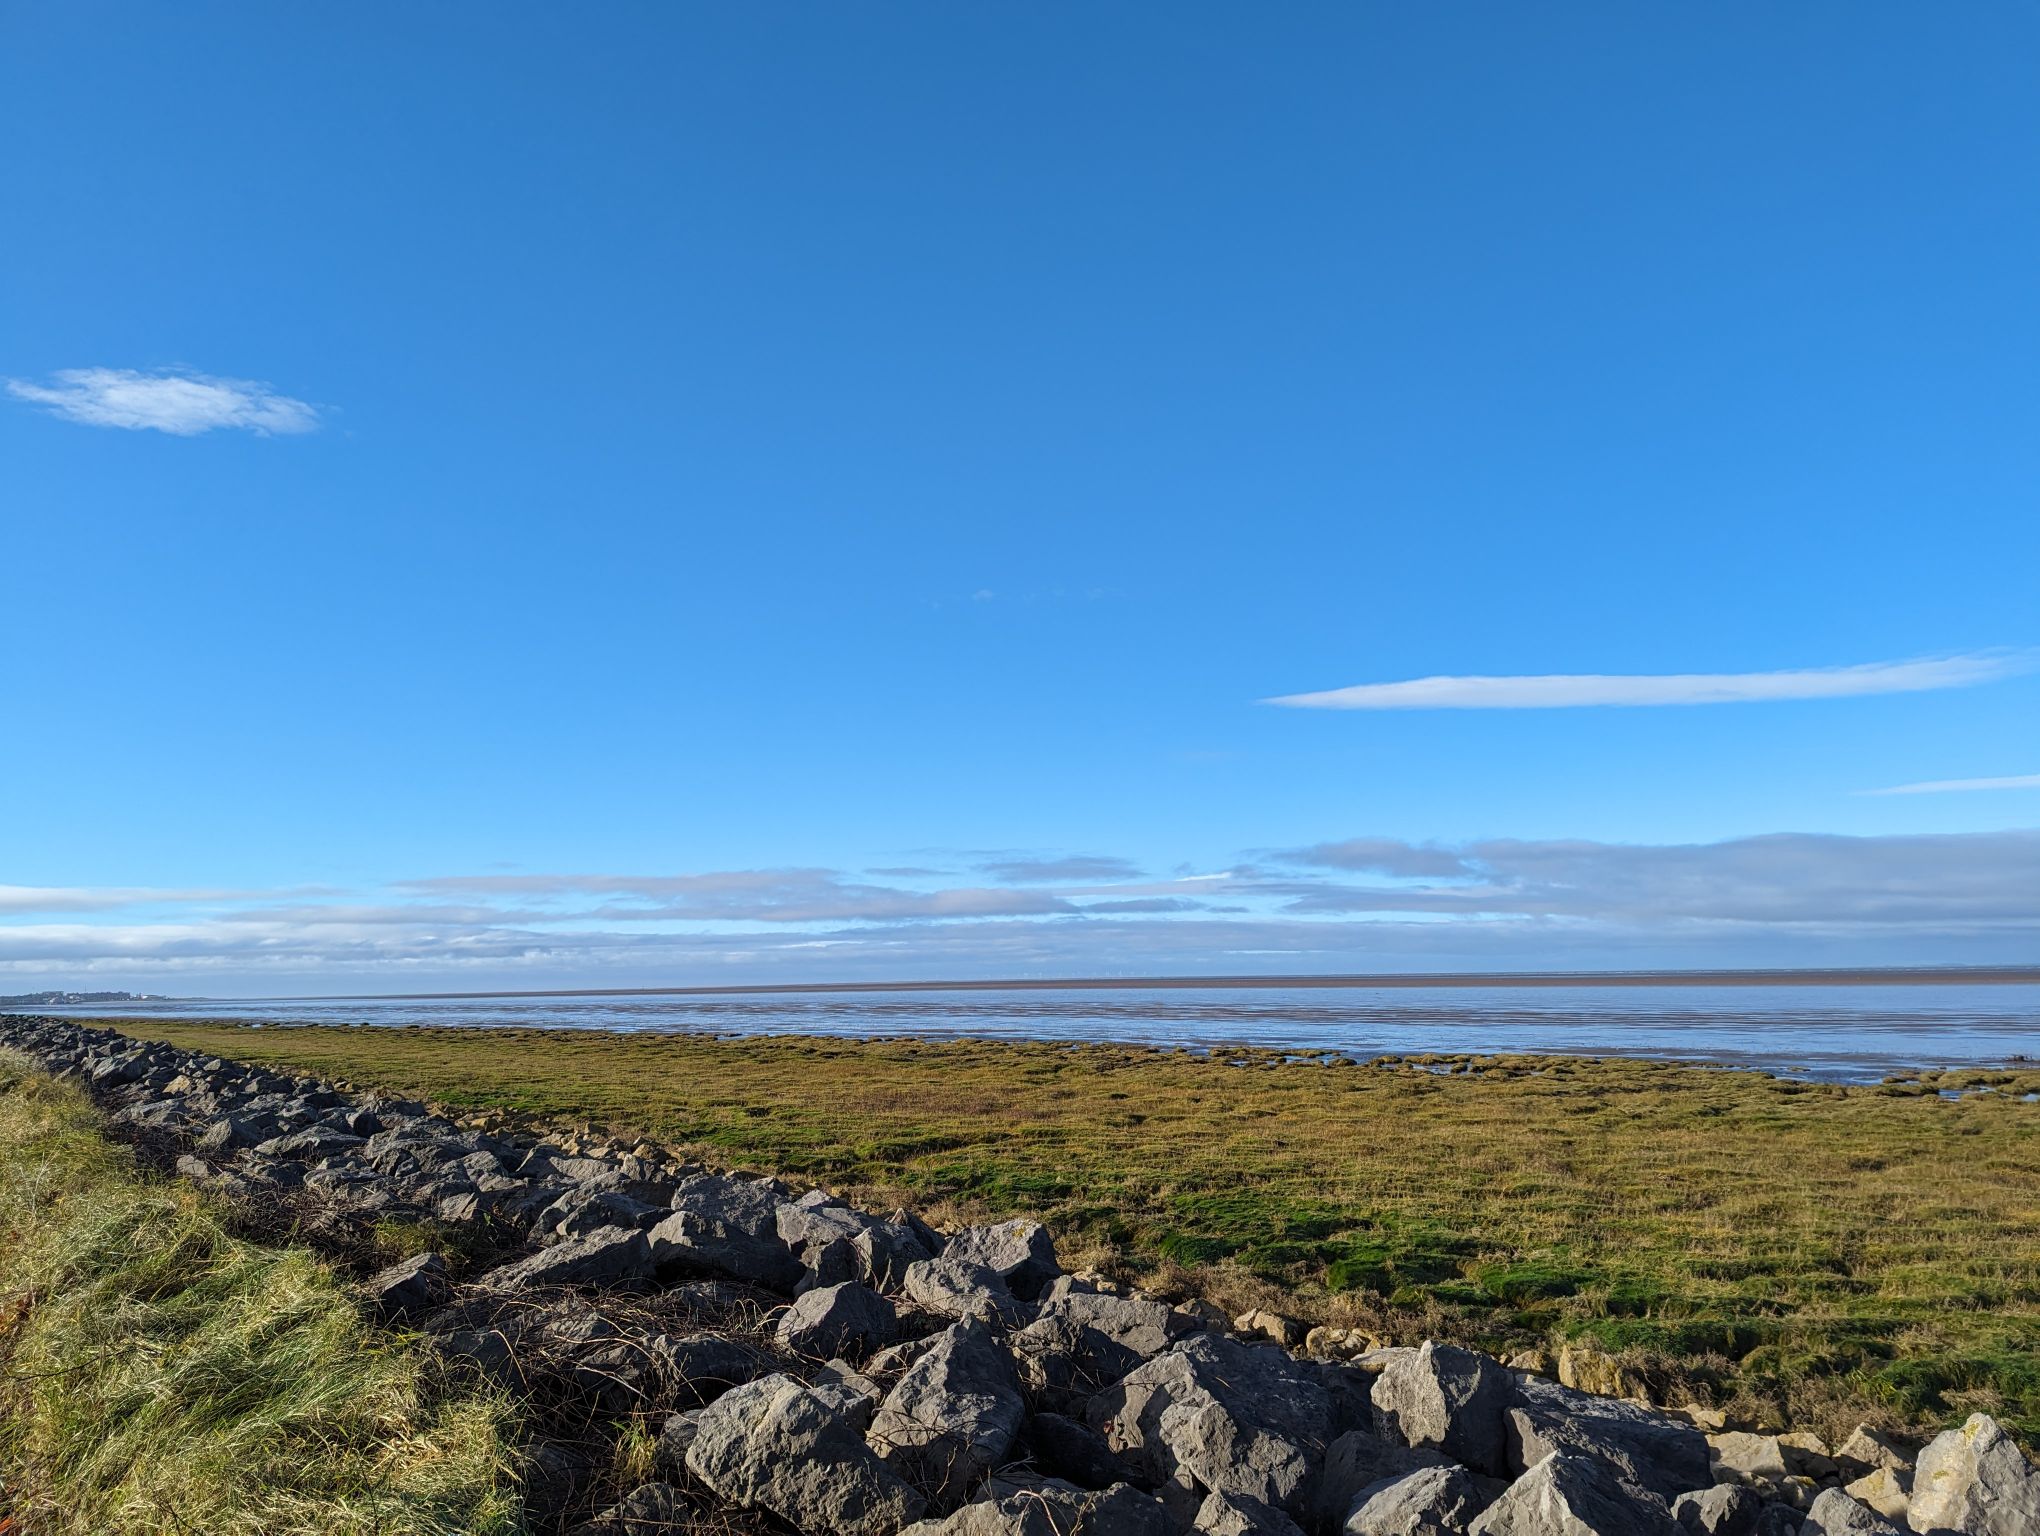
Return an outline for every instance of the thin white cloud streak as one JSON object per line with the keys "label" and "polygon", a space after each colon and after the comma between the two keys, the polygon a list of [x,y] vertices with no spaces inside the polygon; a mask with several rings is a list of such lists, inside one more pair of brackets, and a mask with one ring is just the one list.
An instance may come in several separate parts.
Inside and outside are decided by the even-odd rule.
{"label": "thin white cloud streak", "polygon": [[264,383],[185,372],[95,368],[56,371],[49,384],[9,378],[5,389],[17,399],[46,408],[52,414],[77,424],[129,430],[151,430],[179,436],[193,436],[220,429],[244,430],[260,435],[294,435],[314,431],[320,422],[317,410],[306,402],[280,394]]}
{"label": "thin white cloud streak", "polygon": [[2040,774],[1920,782],[1861,791],[1858,793],[1877,796],[2034,789],[2040,789]]}
{"label": "thin white cloud streak", "polygon": [[1850,697],[1970,687],[2032,670],[2033,653],[2006,651],[1825,668],[1734,674],[1438,676],[1274,697],[1261,702],[1289,708],[1353,710],[1482,709],[1542,709],[1599,706],[1669,706]]}
{"label": "thin white cloud streak", "polygon": [[1283,910],[1300,916],[1375,913],[1575,920],[1618,927],[1695,923],[1852,928],[1863,934],[1942,924],[2040,932],[2040,830],[1882,836],[1778,834],[1693,845],[1623,845],[1574,840],[1485,840],[1451,847],[1400,845],[1384,839],[1358,839],[1295,850],[1280,856],[1294,865],[1392,878],[1367,882],[1333,879],[1262,880],[1252,891],[1286,901]]}
{"label": "thin white cloud streak", "polygon": [[1017,856],[991,859],[976,865],[977,870],[1009,883],[1058,883],[1076,881],[1124,880],[1138,877],[1142,872],[1138,866],[1123,858],[1100,855],[1072,855],[1059,857],[1031,858]]}
{"label": "thin white cloud streak", "polygon": [[276,893],[218,889],[192,889],[65,887],[49,887],[0,884],[0,916],[42,913],[110,911],[157,904],[188,903],[244,899]]}
{"label": "thin white cloud streak", "polygon": [[[441,877],[400,882],[399,889],[432,896],[519,895],[538,902],[567,903],[557,911],[528,917],[531,921],[716,922],[808,923],[853,921],[896,922],[951,918],[1028,917],[1073,912],[1075,908],[1054,891],[956,887],[928,891],[846,881],[834,871],[814,868],[709,872],[674,876],[634,876],[599,874],[536,874]],[[592,909],[587,900],[607,898]]]}

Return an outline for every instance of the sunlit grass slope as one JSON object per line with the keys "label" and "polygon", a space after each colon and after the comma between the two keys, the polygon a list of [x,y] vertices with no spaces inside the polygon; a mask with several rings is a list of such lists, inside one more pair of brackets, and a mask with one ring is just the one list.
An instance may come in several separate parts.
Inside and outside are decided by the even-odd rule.
{"label": "sunlit grass slope", "polygon": [[1310,1317],[1369,1325],[1401,1339],[1442,1332],[1508,1349],[1580,1337],[1704,1384],[1718,1400],[1769,1401],[1801,1424],[1875,1414],[1923,1428],[1983,1407],[2040,1438],[2040,1103],[2040,1074],[1972,1074],[1960,1099],[1937,1093],[1958,1080],[1881,1086],[1808,1085],[1757,1074],[1618,1060],[1526,1058],[1377,1066],[1096,1046],[354,1028],[259,1029],[150,1022],[129,1027],[186,1046],[425,1093],[451,1103],[628,1129],[737,1165],[801,1176],[863,1198],[1044,1216],[1070,1249],[1134,1268],[1185,1266],[1205,1291],[1231,1301],[1274,1299]]}
{"label": "sunlit grass slope", "polygon": [[129,1153],[101,1138],[85,1098],[0,1051],[0,1513],[24,1531],[59,1533],[250,1532],[270,1536],[513,1531],[517,1525],[503,1403],[440,1389],[422,1353],[364,1324],[340,1281],[312,1254],[257,1247],[228,1235],[211,1206],[188,1188],[142,1177]]}

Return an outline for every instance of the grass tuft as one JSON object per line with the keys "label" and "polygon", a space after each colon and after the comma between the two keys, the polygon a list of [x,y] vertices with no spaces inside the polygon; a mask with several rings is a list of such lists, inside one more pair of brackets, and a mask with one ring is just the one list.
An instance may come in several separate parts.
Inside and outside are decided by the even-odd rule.
{"label": "grass tuft", "polygon": [[340,1280],[309,1252],[266,1248],[233,1238],[196,1191],[143,1177],[129,1152],[102,1139],[90,1103],[17,1056],[0,1052],[0,1517],[48,1533],[247,1531],[279,1536],[508,1533],[519,1529],[507,1405],[497,1398],[449,1389],[424,1351],[364,1323]]}

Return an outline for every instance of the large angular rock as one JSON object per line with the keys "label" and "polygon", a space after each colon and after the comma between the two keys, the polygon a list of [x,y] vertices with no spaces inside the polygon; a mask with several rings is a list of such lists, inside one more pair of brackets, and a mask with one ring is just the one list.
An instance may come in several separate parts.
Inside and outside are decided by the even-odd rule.
{"label": "large angular rock", "polygon": [[1333,1408],[1313,1368],[1270,1346],[1249,1346],[1209,1333],[1190,1336],[1091,1400],[1085,1416],[1103,1431],[1136,1480],[1152,1485],[1171,1483],[1198,1494],[1233,1492],[1296,1511],[1330,1436]]}
{"label": "large angular rock", "polygon": [[775,1333],[781,1346],[793,1353],[826,1359],[837,1356],[858,1360],[892,1340],[898,1322],[894,1308],[887,1299],[860,1283],[848,1282],[804,1293],[780,1316]]}
{"label": "large angular rock", "polygon": [[1409,1448],[1365,1430],[1352,1430],[1335,1437],[1327,1449],[1323,1465],[1305,1506],[1306,1524],[1326,1536],[1340,1531],[1363,1493],[1384,1482],[1422,1469],[1446,1467],[1454,1464],[1436,1451]]}
{"label": "large angular rock", "polygon": [[384,1321],[398,1321],[418,1316],[444,1303],[451,1295],[451,1285],[445,1260],[436,1253],[426,1252],[398,1262],[363,1283],[363,1294],[374,1314]]}
{"label": "large angular rock", "polygon": [[1858,1425],[1835,1453],[1835,1459],[1846,1468],[1859,1472],[1880,1468],[1909,1473],[1916,1461],[1916,1454],[1907,1444],[1896,1437],[1866,1425]]}
{"label": "large angular rock", "polygon": [[855,1279],[882,1291],[898,1288],[909,1265],[934,1256],[915,1230],[901,1223],[880,1221],[818,1191],[779,1207],[776,1218],[778,1234],[807,1270],[810,1284],[825,1285],[845,1279]]}
{"label": "large angular rock", "polygon": [[899,1287],[909,1266],[924,1259],[938,1256],[939,1244],[930,1245],[916,1226],[895,1220],[889,1220],[871,1225],[848,1240],[858,1277],[878,1290],[891,1291]]}
{"label": "large angular rock", "polygon": [[333,1128],[320,1126],[291,1132],[260,1143],[254,1150],[264,1157],[310,1160],[363,1146],[366,1138]]}
{"label": "large angular rock", "polygon": [[1786,1451],[1778,1436],[1745,1431],[1727,1431],[1707,1436],[1710,1462],[1714,1470],[1723,1477],[1746,1484],[1758,1486],[1781,1483],[1791,1472],[1786,1459]]}
{"label": "large angular rock", "polygon": [[1576,1392],[1541,1378],[1526,1375],[1515,1382],[1515,1404],[1506,1415],[1509,1469],[1520,1474],[1555,1450],[1592,1457],[1613,1470],[1619,1477],[1668,1501],[1685,1492],[1709,1487],[1719,1481],[1710,1463],[1708,1439],[1685,1423],[1623,1401]]}
{"label": "large angular rock", "polygon": [[662,1269],[681,1268],[716,1274],[751,1285],[789,1293],[801,1279],[805,1269],[778,1234],[777,1213],[784,1200],[781,1190],[769,1181],[732,1179],[702,1173],[682,1181],[672,1196],[673,1214],[650,1228],[652,1260]]}
{"label": "large angular rock", "polygon": [[645,1281],[654,1271],[646,1234],[638,1229],[603,1228],[559,1243],[488,1272],[478,1282],[485,1289],[501,1292],[553,1285],[612,1287]]}
{"label": "large angular rock", "polygon": [[[537,1215],[534,1225],[543,1231],[563,1236],[574,1236],[606,1226],[651,1228],[668,1214],[664,1209],[639,1201],[619,1192],[587,1189],[575,1185]],[[525,1185],[509,1180],[508,1189],[524,1189]]]}
{"label": "large angular rock", "polygon": [[967,1227],[951,1235],[943,1252],[996,1271],[1016,1297],[1027,1301],[1035,1298],[1061,1273],[1050,1234],[1041,1223],[1029,1220],[1012,1220],[994,1225]]}
{"label": "large angular rock", "polygon": [[836,1358],[828,1362],[809,1383],[810,1388],[832,1406],[835,1411],[862,1434],[866,1432],[884,1392],[878,1384],[859,1372],[846,1361]]}
{"label": "large angular rock", "polygon": [[1684,1536],[1679,1525],[1655,1496],[1623,1484],[1606,1465],[1592,1458],[1553,1452],[1515,1480],[1469,1527],[1470,1536]]}
{"label": "large angular rock", "polygon": [[1512,1397],[1512,1381],[1506,1369],[1484,1355],[1428,1340],[1411,1356],[1393,1360],[1375,1380],[1371,1397],[1382,1432],[1414,1448],[1431,1449],[1483,1473],[1499,1475],[1506,1469],[1505,1414]]}
{"label": "large angular rock", "polygon": [[1205,1497],[1196,1514],[1192,1530],[1200,1536],[1303,1536],[1301,1528],[1283,1511],[1258,1500],[1235,1494],[1213,1493]]}
{"label": "large angular rock", "polygon": [[877,1408],[867,1438],[876,1453],[943,1507],[958,1502],[1007,1456],[1026,1413],[1011,1359],[982,1325],[963,1321],[948,1328],[899,1380]]}
{"label": "large angular rock", "polygon": [[1345,1536],[1462,1536],[1487,1503],[1467,1470],[1454,1466],[1423,1468],[1363,1489],[1344,1525]]}
{"label": "large angular rock", "polygon": [[1906,1524],[1910,1503],[1911,1472],[1879,1466],[1844,1484],[1843,1491],[1856,1500],[1901,1525]]}
{"label": "large angular rock", "polygon": [[1944,1432],[1922,1449],[1914,1470],[1908,1519],[1913,1531],[1921,1533],[1959,1532],[1963,1536],[2029,1536],[2040,1531],[2040,1472],[2028,1464],[2017,1446],[1989,1415],[1973,1414],[1961,1428]]}
{"label": "large angular rock", "polygon": [[936,1317],[974,1321],[999,1329],[1018,1326],[1026,1313],[997,1271],[947,1251],[939,1257],[910,1264],[905,1272],[903,1288],[906,1299],[915,1307]]}
{"label": "large angular rock", "polygon": [[1905,1536],[1904,1529],[1834,1487],[1822,1491],[1813,1501],[1800,1528],[1800,1536]]}
{"label": "large angular rock", "polygon": [[1039,1317],[1010,1340],[1028,1386],[1040,1396],[1066,1402],[1087,1395],[1124,1377],[1139,1365],[1167,1350],[1176,1340],[1196,1330],[1192,1320],[1163,1303],[1151,1300],[1071,1291],[1051,1296],[1042,1306]]}
{"label": "large angular rock", "polygon": [[1672,1514],[1682,1529],[1696,1536],[1753,1536],[1763,1509],[1763,1499],[1741,1484],[1723,1483],[1709,1488],[1680,1494],[1672,1503]]}
{"label": "large angular rock", "polygon": [[965,1505],[943,1520],[925,1520],[902,1536],[1169,1536],[1169,1526],[1160,1504],[1123,1483],[1101,1492],[1082,1490],[1049,1478],[1024,1482],[998,1482],[989,1488],[990,1497]]}
{"label": "large angular rock", "polygon": [[229,1112],[214,1119],[198,1137],[195,1144],[200,1151],[221,1151],[255,1146],[273,1133],[270,1126],[244,1114]]}
{"label": "large angular rock", "polygon": [[689,1471],[717,1494],[746,1508],[766,1510],[804,1532],[828,1532],[835,1536],[889,1536],[922,1514],[923,1497],[899,1478],[819,1396],[791,1378],[775,1374],[733,1389],[700,1412],[684,1460]]}

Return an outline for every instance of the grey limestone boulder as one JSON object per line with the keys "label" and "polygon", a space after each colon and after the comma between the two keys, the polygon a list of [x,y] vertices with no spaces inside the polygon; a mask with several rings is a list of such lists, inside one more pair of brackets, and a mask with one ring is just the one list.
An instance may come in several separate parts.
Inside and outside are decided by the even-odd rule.
{"label": "grey limestone boulder", "polygon": [[1515,1480],[1469,1527],[1470,1536],[1683,1536],[1663,1502],[1646,1492],[1624,1485],[1606,1465],[1589,1457],[1553,1452]]}
{"label": "grey limestone boulder", "polygon": [[1861,1504],[1837,1488],[1827,1488],[1816,1496],[1807,1510],[1800,1531],[1802,1536],[1905,1536],[1905,1529]]}
{"label": "grey limestone boulder", "polygon": [[1507,1465],[1504,1416],[1513,1395],[1511,1377],[1499,1363],[1475,1352],[1427,1341],[1412,1355],[1392,1360],[1375,1380],[1372,1391],[1373,1409],[1383,1433],[1413,1448],[1431,1449],[1480,1472],[1500,1475]]}
{"label": "grey limestone boulder", "polygon": [[258,1144],[254,1150],[265,1157],[310,1160],[364,1146],[365,1138],[346,1131],[320,1126],[285,1133]]}
{"label": "grey limestone boulder", "polygon": [[808,1384],[811,1390],[824,1399],[841,1417],[861,1434],[866,1432],[885,1391],[880,1386],[843,1359],[835,1359],[827,1362]]}
{"label": "grey limestone boulder", "polygon": [[1859,1425],[1835,1452],[1835,1459],[1846,1469],[1854,1473],[1882,1467],[1893,1471],[1910,1472],[1916,1461],[1916,1453],[1906,1442],[1866,1425]]}
{"label": "grey limestone boulder", "polygon": [[898,1289],[909,1265],[934,1255],[913,1228],[897,1222],[879,1220],[817,1190],[779,1207],[776,1218],[778,1234],[806,1269],[809,1285],[827,1285],[851,1278],[883,1291]]}
{"label": "grey limestone boulder", "polygon": [[1307,1525],[1326,1536],[1341,1531],[1362,1493],[1388,1481],[1422,1469],[1453,1466],[1449,1459],[1434,1451],[1410,1448],[1365,1430],[1353,1430],[1337,1436],[1327,1448],[1322,1467],[1305,1507]]}
{"label": "grey limestone boulder", "polygon": [[483,1288],[499,1292],[525,1290],[544,1285],[611,1287],[644,1281],[654,1270],[646,1234],[641,1230],[613,1227],[599,1229],[543,1249],[488,1272],[478,1282]]}
{"label": "grey limestone boulder", "polygon": [[444,1303],[451,1295],[451,1285],[445,1260],[436,1253],[426,1252],[398,1262],[367,1280],[363,1286],[364,1295],[375,1314],[386,1321],[406,1319],[420,1315]]}
{"label": "grey limestone boulder", "polygon": [[854,1281],[805,1292],[779,1317],[776,1330],[779,1345],[792,1353],[822,1358],[837,1356],[861,1358],[892,1340],[898,1323],[892,1303],[865,1285]]}
{"label": "grey limestone boulder", "polygon": [[958,1320],[972,1320],[1000,1330],[1020,1325],[1026,1312],[996,1270],[947,1251],[939,1257],[910,1264],[905,1271],[903,1291],[909,1304],[934,1316]]}
{"label": "grey limestone boulder", "polygon": [[1027,1301],[1035,1298],[1061,1273],[1051,1236],[1041,1223],[1029,1220],[1013,1220],[994,1225],[966,1227],[951,1235],[943,1252],[996,1271],[1015,1296]]}
{"label": "grey limestone boulder", "polygon": [[769,1289],[790,1292],[803,1276],[803,1266],[779,1235],[776,1214],[785,1200],[778,1186],[768,1181],[733,1179],[701,1173],[682,1181],[672,1196],[672,1215],[652,1226],[650,1234],[652,1260],[662,1269],[675,1267],[698,1270]]}
{"label": "grey limestone boulder", "polygon": [[1143,1363],[1166,1351],[1176,1340],[1196,1330],[1191,1319],[1158,1301],[1067,1290],[1045,1301],[1036,1320],[1015,1334],[1010,1342],[1030,1388],[1038,1394],[1065,1399],[1084,1396],[1118,1380]]}
{"label": "grey limestone boulder", "polygon": [[731,1390],[700,1412],[683,1458],[689,1471],[718,1495],[745,1508],[767,1511],[804,1532],[827,1532],[834,1536],[889,1536],[921,1516],[924,1499],[889,1468],[821,1397],[788,1376],[772,1375]]}
{"label": "grey limestone boulder", "polygon": [[[593,1190],[575,1185],[539,1213],[533,1224],[542,1231],[562,1236],[575,1236],[606,1226],[650,1228],[670,1214],[665,1209],[642,1202],[616,1191]],[[517,1181],[506,1181],[506,1190],[522,1190],[529,1186]]]}
{"label": "grey limestone boulder", "polygon": [[2040,1530],[2040,1472],[2028,1463],[2017,1446],[1990,1415],[1974,1414],[1960,1428],[1941,1433],[1920,1452],[1914,1471],[1908,1518],[1914,1532],[1925,1533],[1957,1532],[1964,1536],[2031,1536]]}
{"label": "grey limestone boulder", "polygon": [[1763,1500],[1748,1488],[1735,1483],[1722,1483],[1705,1489],[1682,1493],[1672,1503],[1672,1512],[1682,1529],[1697,1536],[1753,1536],[1763,1508]]}
{"label": "grey limestone boulder", "polygon": [[1346,1536],[1464,1536],[1487,1502],[1468,1471],[1456,1465],[1423,1468],[1373,1485],[1361,1492],[1343,1527]]}
{"label": "grey limestone boulder", "polygon": [[1134,1479],[1152,1485],[1171,1483],[1202,1496],[1211,1492],[1236,1493],[1293,1511],[1300,1505],[1331,1435],[1331,1400],[1311,1367],[1270,1346],[1250,1346],[1206,1332],[1188,1337],[1091,1400],[1085,1416],[1106,1435]]}
{"label": "grey limestone boulder", "polygon": [[1554,1451],[1591,1457],[1609,1467],[1622,1479],[1669,1502],[1681,1493],[1708,1488],[1720,1481],[1710,1460],[1708,1438],[1687,1424],[1624,1401],[1578,1392],[1540,1377],[1524,1376],[1515,1382],[1515,1403],[1507,1414],[1507,1451],[1510,1470],[1522,1473]]}
{"label": "grey limestone boulder", "polygon": [[985,1327],[966,1321],[950,1327],[901,1377],[875,1411],[867,1439],[876,1453],[941,1506],[955,1504],[1007,1457],[1026,1413],[1011,1360]]}
{"label": "grey limestone boulder", "polygon": [[1201,1536],[1302,1536],[1301,1528],[1283,1511],[1258,1500],[1241,1495],[1215,1492],[1207,1496],[1197,1511],[1192,1529]]}

